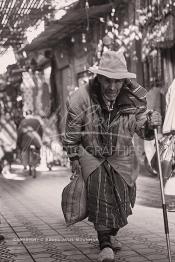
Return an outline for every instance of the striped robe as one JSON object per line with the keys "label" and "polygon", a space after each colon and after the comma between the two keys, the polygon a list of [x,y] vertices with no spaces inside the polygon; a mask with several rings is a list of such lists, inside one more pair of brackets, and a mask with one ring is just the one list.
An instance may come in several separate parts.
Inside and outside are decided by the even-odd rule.
{"label": "striped robe", "polygon": [[88,177],[87,185],[88,199],[87,204],[88,202],[88,220],[92,222],[98,231],[99,226],[103,226],[103,228],[116,230],[117,232],[121,228],[127,224],[127,217],[132,214],[131,207],[135,207],[134,206],[136,195],[136,184],[132,187],[128,187],[126,183],[122,178],[106,161],[98,168]]}

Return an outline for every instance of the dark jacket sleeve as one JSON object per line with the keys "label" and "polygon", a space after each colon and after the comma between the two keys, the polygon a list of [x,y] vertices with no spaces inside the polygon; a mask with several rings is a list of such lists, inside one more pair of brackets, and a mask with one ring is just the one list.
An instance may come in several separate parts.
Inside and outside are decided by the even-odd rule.
{"label": "dark jacket sleeve", "polygon": [[148,117],[149,111],[147,108],[147,103],[146,98],[147,90],[140,85],[134,80],[133,79],[131,80],[127,79],[127,89],[129,93],[129,96],[130,100],[134,106],[135,108],[135,112],[136,126],[135,131],[139,136],[140,137],[146,140],[152,140],[154,137],[154,132],[153,128],[149,126]]}

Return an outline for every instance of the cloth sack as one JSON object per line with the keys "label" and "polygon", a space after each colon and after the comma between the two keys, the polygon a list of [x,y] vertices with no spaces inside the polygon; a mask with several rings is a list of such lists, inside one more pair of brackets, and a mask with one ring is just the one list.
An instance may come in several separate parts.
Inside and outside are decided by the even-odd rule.
{"label": "cloth sack", "polygon": [[86,186],[84,180],[82,176],[82,173],[78,174],[79,175],[74,176],[70,183],[63,189],[62,195],[62,199],[61,203],[62,209],[67,226],[69,226],[74,224],[85,219],[87,216],[87,197]]}

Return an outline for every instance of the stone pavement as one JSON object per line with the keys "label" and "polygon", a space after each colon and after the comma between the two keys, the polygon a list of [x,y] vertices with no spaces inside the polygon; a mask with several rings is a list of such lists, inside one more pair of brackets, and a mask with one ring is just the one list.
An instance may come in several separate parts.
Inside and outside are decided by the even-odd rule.
{"label": "stone pavement", "polygon": [[[66,227],[64,221],[61,209],[61,193],[63,188],[69,181],[69,170],[61,167],[56,171],[40,173],[36,179],[34,179],[24,174],[22,170],[15,170],[14,174],[4,177],[0,176],[0,216],[1,220],[0,231],[5,237],[5,241],[0,243],[0,261],[3,262],[59,262],[96,261],[99,250],[96,235],[91,223],[86,220],[70,227]],[[137,198],[137,203],[133,211],[133,215],[129,217],[129,224],[119,232],[118,237],[119,241],[123,244],[122,250],[115,254],[115,261],[132,262],[143,262],[147,261],[164,262],[168,261],[167,256],[166,241],[165,237],[159,189],[159,183],[158,179],[145,176],[139,176],[137,184],[138,191]],[[175,261],[175,212],[168,213],[173,261]]]}

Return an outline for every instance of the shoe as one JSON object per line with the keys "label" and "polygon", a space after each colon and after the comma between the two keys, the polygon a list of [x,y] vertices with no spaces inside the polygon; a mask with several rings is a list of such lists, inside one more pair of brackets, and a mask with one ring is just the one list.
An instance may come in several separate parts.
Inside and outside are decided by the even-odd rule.
{"label": "shoe", "polygon": [[116,261],[114,259],[114,253],[112,249],[108,247],[107,247],[103,249],[102,249],[98,256],[98,257],[97,261],[100,262],[112,262]]}
{"label": "shoe", "polygon": [[0,235],[0,241],[3,241],[5,239],[3,235]]}
{"label": "shoe", "polygon": [[122,245],[117,239],[115,236],[111,236],[111,241],[113,250],[116,251],[120,251],[122,249]]}

